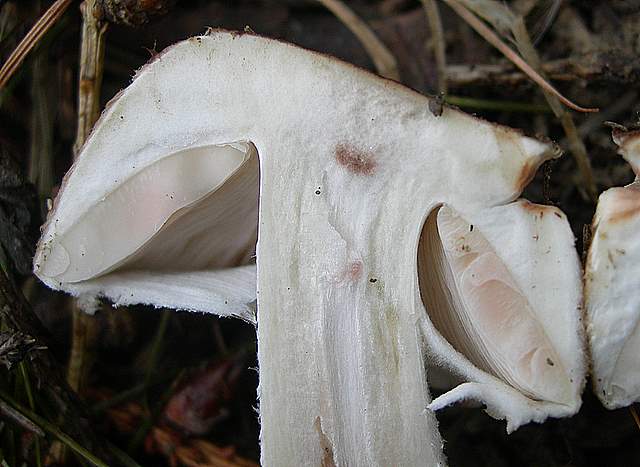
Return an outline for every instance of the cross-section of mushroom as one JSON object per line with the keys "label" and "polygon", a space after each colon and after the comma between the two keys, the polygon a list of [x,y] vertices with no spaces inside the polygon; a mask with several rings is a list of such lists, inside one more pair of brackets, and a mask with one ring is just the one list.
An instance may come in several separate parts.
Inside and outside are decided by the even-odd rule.
{"label": "cross-section of mushroom", "polygon": [[575,413],[581,404],[579,396],[584,383],[584,365],[580,331],[580,306],[581,302],[580,267],[573,247],[574,239],[563,214],[558,209],[521,201],[464,215],[448,206],[441,207],[427,218],[418,253],[420,288],[433,328],[425,321],[425,335],[439,331],[446,342],[434,335],[430,341],[432,347],[439,349],[437,359],[450,346],[465,358],[452,358],[445,364],[464,379],[470,381],[441,396],[431,404],[431,408],[440,408],[464,397],[485,402],[489,412],[507,420],[509,431],[531,420],[541,421],[548,416],[562,416]]}
{"label": "cross-section of mushroom", "polygon": [[588,316],[588,333],[593,365],[593,382],[595,392],[605,406],[612,409],[628,405],[640,400],[640,302],[640,243],[637,238],[640,231],[640,143],[640,132],[615,129],[613,133],[614,140],[619,146],[621,153],[630,164],[636,175],[636,181],[624,187],[611,188],[600,195],[593,223],[593,236],[588,256],[585,274],[585,294]]}
{"label": "cross-section of mushroom", "polygon": [[[514,201],[539,165],[553,154],[549,145],[445,107],[441,116],[432,115],[426,97],[337,60],[265,38],[219,31],[172,46],[139,72],[131,85],[108,107],[64,183],[44,231],[35,261],[36,273],[47,285],[79,295],[103,295],[120,304],[145,303],[234,315],[253,321],[253,301],[257,297],[262,462],[266,465],[439,465],[445,461],[433,409],[466,396],[483,400],[493,415],[508,418],[510,429],[528,421],[576,412],[583,375],[577,307],[580,301],[579,267],[566,220],[557,210]],[[426,383],[425,356],[468,381],[432,403]],[[256,266],[251,265],[257,226]],[[458,238],[471,225],[472,236]]]}

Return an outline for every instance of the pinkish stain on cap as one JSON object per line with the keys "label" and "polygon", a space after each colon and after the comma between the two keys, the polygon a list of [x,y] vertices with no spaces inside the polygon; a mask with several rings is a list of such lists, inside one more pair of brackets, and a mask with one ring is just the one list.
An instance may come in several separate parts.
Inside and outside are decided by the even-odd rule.
{"label": "pinkish stain on cap", "polygon": [[361,151],[347,144],[340,144],[336,146],[335,153],[336,162],[351,172],[358,175],[364,175],[369,176],[374,174],[377,166],[373,154]]}

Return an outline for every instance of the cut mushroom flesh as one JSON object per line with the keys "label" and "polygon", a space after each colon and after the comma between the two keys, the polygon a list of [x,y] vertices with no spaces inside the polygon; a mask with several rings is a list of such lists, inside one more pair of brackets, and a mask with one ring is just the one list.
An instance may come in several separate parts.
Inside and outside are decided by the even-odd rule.
{"label": "cut mushroom flesh", "polygon": [[445,206],[430,214],[425,227],[425,237],[419,248],[419,276],[422,296],[433,324],[455,349],[464,355],[476,366],[509,384],[531,399],[561,403],[572,403],[572,385],[563,363],[529,303],[503,262],[483,235],[480,226],[473,226],[452,209]]}
{"label": "cut mushroom flesh", "polygon": [[594,391],[607,408],[613,409],[628,405],[640,400],[640,314],[640,243],[637,236],[640,231],[640,182],[637,177],[640,172],[640,132],[627,132],[614,130],[614,140],[620,145],[620,151],[636,173],[636,181],[627,186],[611,188],[600,195],[593,223],[592,241],[589,250],[585,272],[585,297],[588,319],[587,330],[592,359]]}
{"label": "cut mushroom flesh", "polygon": [[[235,315],[253,321],[252,302],[257,296],[262,462],[266,465],[303,465],[330,461],[335,465],[437,465],[445,463],[433,409],[466,397],[484,401],[492,415],[507,419],[509,431],[526,422],[576,413],[583,379],[578,307],[580,296],[579,266],[566,219],[556,210],[514,200],[540,164],[552,155],[549,145],[445,107],[441,116],[430,114],[428,98],[334,59],[253,35],[216,31],[172,46],[140,71],[131,86],[108,107],[64,183],[46,224],[35,261],[36,274],[49,286],[78,295],[104,295],[119,304],[143,303]],[[420,238],[428,214],[436,208],[453,230],[461,218],[478,226],[482,261],[473,266],[501,277],[503,298],[511,307],[506,313],[495,310],[486,295],[489,283],[447,282],[462,297],[467,286],[477,291],[472,308],[441,299],[442,281],[434,265],[423,272],[424,258],[459,277],[462,265],[448,253],[447,227],[431,243]],[[440,364],[468,381],[432,402],[426,383],[425,359]],[[512,343],[515,354],[507,351],[498,324],[458,323],[447,333],[447,315],[459,320],[499,318],[511,322],[529,339],[526,349],[536,349],[529,357],[523,347]],[[180,160],[189,166],[181,183],[171,179],[152,187],[140,182],[163,176],[157,169]],[[143,227],[129,238],[121,232],[123,222]],[[249,263],[258,224],[257,269]],[[497,334],[504,344],[498,353],[490,349]],[[426,313],[423,300],[443,305]],[[259,157],[259,218],[255,217]],[[191,160],[202,158],[207,170]]]}

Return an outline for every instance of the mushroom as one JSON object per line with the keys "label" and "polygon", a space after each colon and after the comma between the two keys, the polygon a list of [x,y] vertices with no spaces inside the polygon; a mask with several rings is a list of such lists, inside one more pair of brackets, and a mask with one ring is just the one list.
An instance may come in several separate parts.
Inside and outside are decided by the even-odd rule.
{"label": "mushroom", "polygon": [[[260,36],[216,31],[171,46],[138,72],[132,84],[108,106],[65,180],[44,229],[35,260],[35,272],[48,286],[90,299],[102,295],[117,304],[143,303],[208,312],[256,321],[252,308],[257,297],[261,462],[266,465],[442,465],[445,460],[433,410],[467,397],[485,402],[491,415],[507,419],[510,431],[525,422],[576,413],[585,374],[580,341],[580,269],[566,217],[556,209],[515,200],[542,162],[555,154],[551,145],[445,107],[441,116],[432,115],[427,97],[333,58]],[[424,366],[428,361],[449,369],[467,382],[431,402]],[[251,265],[257,229],[256,265]]]}
{"label": "mushroom", "polygon": [[638,360],[640,353],[640,245],[637,238],[640,227],[640,131],[628,131],[617,126],[613,131],[613,138],[623,156],[630,164],[636,176],[635,181],[627,186],[611,188],[600,195],[593,223],[593,233],[585,270],[585,297],[588,320],[587,328],[591,354],[594,391],[607,408],[614,409],[640,401],[640,364]]}

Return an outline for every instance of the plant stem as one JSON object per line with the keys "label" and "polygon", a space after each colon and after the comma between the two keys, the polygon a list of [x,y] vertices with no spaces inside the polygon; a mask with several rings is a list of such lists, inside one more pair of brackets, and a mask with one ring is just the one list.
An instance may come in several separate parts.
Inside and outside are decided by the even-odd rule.
{"label": "plant stem", "polygon": [[171,311],[167,310],[163,310],[160,322],[152,343],[147,370],[145,376],[144,383],[145,396],[144,400],[146,409],[149,410],[148,398],[146,392],[151,382],[162,346],[167,327],[171,317]]}
{"label": "plant stem", "polygon": [[[598,193],[589,158],[584,144],[579,135],[573,119],[567,109],[560,104],[561,100],[558,96],[543,87],[542,89],[546,100],[563,127],[571,152],[574,157],[584,185],[588,199],[594,202],[597,200]],[[520,53],[531,63],[533,68],[540,70],[541,66],[541,61],[531,41],[522,17],[514,21],[512,30]]]}
{"label": "plant stem", "polygon": [[510,112],[537,113],[548,113],[552,111],[549,106],[545,104],[535,104],[523,102],[496,100],[482,99],[467,97],[449,95],[445,97],[445,102],[456,106],[486,110],[490,110]]}
{"label": "plant stem", "polygon": [[[19,365],[20,372],[24,382],[25,390],[30,409],[35,412],[35,401],[26,365],[23,360]],[[42,467],[41,448],[40,443],[40,439],[36,436],[34,441],[35,447],[35,451],[36,463],[37,467]]]}
{"label": "plant stem", "polygon": [[140,467],[142,466],[133,459],[125,452],[118,447],[112,444],[113,443],[108,443],[108,446],[111,451],[116,459],[125,467]]}
{"label": "plant stem", "polygon": [[[93,125],[98,117],[100,89],[101,85],[104,61],[105,35],[107,24],[100,21],[95,14],[97,6],[96,0],[85,0],[81,6],[83,21],[81,45],[78,99],[78,122],[76,139],[74,145],[74,157],[77,157],[79,151],[89,134]],[[73,326],[71,351],[68,367],[68,379],[70,386],[76,390],[81,389],[85,374],[88,370],[87,350],[93,335],[92,331],[95,326],[93,319],[74,306],[73,311]]]}
{"label": "plant stem", "polygon": [[356,36],[371,58],[378,72],[381,76],[395,80],[400,82],[400,76],[398,70],[397,62],[394,56],[376,35],[368,25],[348,7],[345,3],[340,0],[318,0],[330,11]]}
{"label": "plant stem", "polygon": [[442,0],[448,5],[470,26],[488,42],[497,49],[515,65],[519,68],[546,92],[552,94],[567,107],[580,112],[597,112],[599,109],[591,108],[584,108],[574,103],[565,97],[554,87],[547,81],[528,63],[501,40],[488,26],[456,0]]}
{"label": "plant stem", "polygon": [[36,187],[43,209],[45,199],[52,196],[52,190],[54,182],[53,165],[53,126],[52,95],[55,91],[56,83],[52,83],[52,77],[49,62],[49,45],[45,42],[33,59],[31,69],[31,96],[33,104],[33,109],[31,117],[31,128],[29,168],[29,179]]}
{"label": "plant stem", "polygon": [[143,420],[139,428],[130,442],[127,451],[131,453],[135,452],[144,439],[147,433],[152,427],[154,421],[161,409],[163,401],[168,397],[168,393],[164,396],[160,398],[160,402],[156,404],[152,411],[149,401],[147,390],[151,382],[162,346],[167,327],[171,317],[171,310],[163,310],[161,319],[153,341],[151,347],[148,365],[143,384],[143,388],[144,394],[143,403],[147,416]]}
{"label": "plant stem", "polygon": [[11,406],[17,411],[30,420],[44,431],[55,437],[81,457],[92,464],[97,467],[108,467],[108,464],[105,463],[79,444],[65,433],[49,422],[35,413],[19,404],[12,398],[2,390],[0,390],[0,399]]}
{"label": "plant stem", "polygon": [[72,342],[67,371],[67,380],[69,384],[76,392],[81,393],[83,388],[84,380],[84,376],[87,372],[89,367],[89,341],[94,340],[90,337],[94,328],[93,317],[87,314],[77,307],[77,303],[73,299],[71,306],[73,315],[72,324]]}
{"label": "plant stem", "polygon": [[77,156],[99,115],[100,93],[104,65],[105,35],[108,24],[99,20],[96,15],[97,4],[96,0],[85,0],[81,6],[83,21],[80,62],[78,100],[78,123],[76,139],[74,145],[74,155]]}
{"label": "plant stem", "polygon": [[446,95],[448,90],[447,84],[446,63],[446,44],[440,15],[436,0],[421,0],[423,5],[429,26],[431,35],[431,43],[437,67],[438,90],[441,94]]}
{"label": "plant stem", "polygon": [[0,89],[2,89],[22,63],[27,55],[50,28],[61,17],[72,2],[72,0],[57,0],[42,16],[33,26],[0,69]]}
{"label": "plant stem", "polygon": [[115,396],[97,403],[91,408],[91,412],[95,415],[99,415],[111,408],[122,404],[137,397],[145,392],[145,391],[149,386],[170,381],[176,378],[177,371],[172,371],[172,372],[153,379],[149,384],[141,383],[114,395]]}

